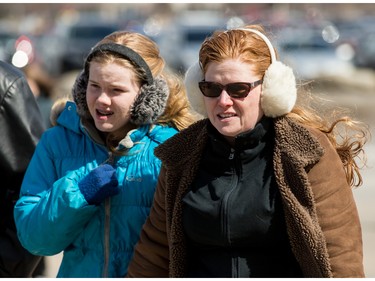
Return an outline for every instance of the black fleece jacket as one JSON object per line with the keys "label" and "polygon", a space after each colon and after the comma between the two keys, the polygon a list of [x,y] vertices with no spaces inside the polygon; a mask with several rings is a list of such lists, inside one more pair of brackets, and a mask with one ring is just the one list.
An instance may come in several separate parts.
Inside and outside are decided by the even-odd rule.
{"label": "black fleece jacket", "polygon": [[291,251],[291,247],[288,241],[281,200],[273,174],[272,157],[274,142],[274,133],[271,119],[263,118],[252,131],[241,134],[236,138],[234,148],[228,144],[212,125],[208,125],[208,133],[209,139],[198,172],[197,177],[192,187],[183,199],[183,224],[187,239],[189,260],[187,273],[187,277],[301,277],[302,273]]}

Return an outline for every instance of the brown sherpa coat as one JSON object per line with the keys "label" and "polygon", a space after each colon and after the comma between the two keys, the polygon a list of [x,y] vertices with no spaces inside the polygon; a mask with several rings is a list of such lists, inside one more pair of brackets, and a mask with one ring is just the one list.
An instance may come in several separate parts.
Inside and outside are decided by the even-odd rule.
{"label": "brown sherpa coat", "polygon": [[[361,227],[351,188],[347,184],[343,165],[335,150],[322,132],[304,128],[285,116],[274,121],[276,136],[274,155],[274,164],[276,180],[280,190],[284,206],[288,232],[292,249],[301,267],[305,277],[364,277]],[[144,226],[131,263],[128,269],[128,277],[184,277],[187,265],[185,240],[182,224],[182,198],[190,186],[196,174],[202,153],[208,139],[206,125],[208,120],[202,120],[168,140],[157,148],[156,153],[163,163],[151,213]]]}

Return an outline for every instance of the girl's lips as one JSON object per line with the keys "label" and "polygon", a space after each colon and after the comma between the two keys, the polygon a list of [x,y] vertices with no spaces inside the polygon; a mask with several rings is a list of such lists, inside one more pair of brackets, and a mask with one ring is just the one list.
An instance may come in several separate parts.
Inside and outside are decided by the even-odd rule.
{"label": "girl's lips", "polygon": [[97,109],[96,112],[97,115],[99,119],[103,120],[107,120],[108,118],[109,117],[114,114],[112,111],[102,111]]}

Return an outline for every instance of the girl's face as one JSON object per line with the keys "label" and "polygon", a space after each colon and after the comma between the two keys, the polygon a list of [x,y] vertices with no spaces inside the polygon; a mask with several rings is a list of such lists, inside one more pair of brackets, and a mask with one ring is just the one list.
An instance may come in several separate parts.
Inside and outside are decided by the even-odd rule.
{"label": "girl's face", "polygon": [[[230,141],[233,141],[236,136],[242,133],[253,129],[258,121],[262,118],[263,112],[260,105],[261,84],[253,88],[245,98],[231,98],[224,89],[219,97],[204,97],[205,106],[209,119],[215,128]],[[236,82],[254,82],[262,78],[255,75],[250,64],[234,59],[230,59],[219,63],[215,62],[209,63],[205,76],[205,81],[217,82],[223,85]]]}
{"label": "girl's face", "polygon": [[86,95],[86,99],[89,111],[94,120],[96,128],[100,131],[107,133],[114,132],[125,129],[132,126],[129,122],[130,118],[130,109],[133,104],[136,97],[140,91],[140,87],[136,81],[134,72],[128,68],[115,63],[104,64],[98,63],[94,61],[90,63],[89,78]]}

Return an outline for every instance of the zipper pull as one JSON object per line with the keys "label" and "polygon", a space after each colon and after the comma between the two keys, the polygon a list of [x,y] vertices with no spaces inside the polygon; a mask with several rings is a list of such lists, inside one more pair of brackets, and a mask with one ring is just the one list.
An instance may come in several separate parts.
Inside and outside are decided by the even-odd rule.
{"label": "zipper pull", "polygon": [[234,159],[235,151],[232,147],[231,150],[231,151],[228,158],[230,160]]}
{"label": "zipper pull", "polygon": [[107,153],[109,154],[108,157],[107,163],[109,163],[111,165],[115,164],[114,163],[114,156],[112,152]]}

